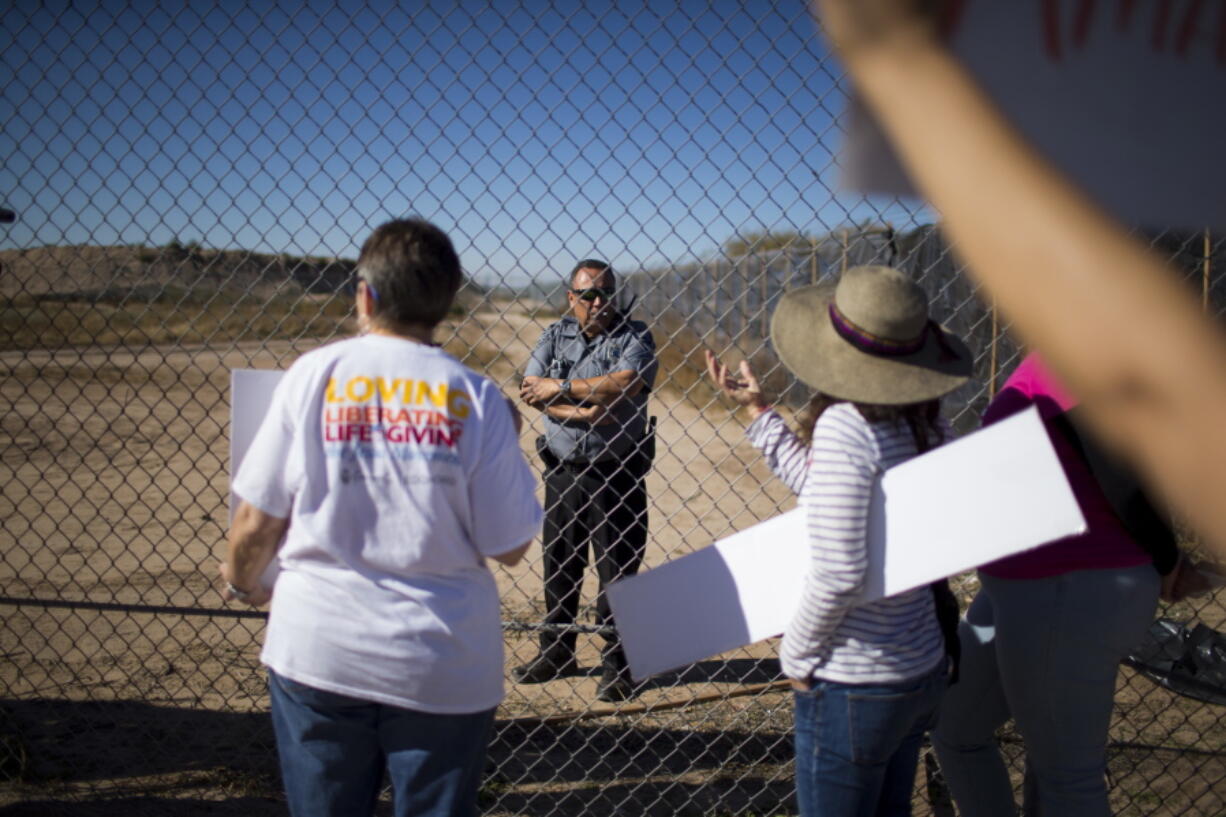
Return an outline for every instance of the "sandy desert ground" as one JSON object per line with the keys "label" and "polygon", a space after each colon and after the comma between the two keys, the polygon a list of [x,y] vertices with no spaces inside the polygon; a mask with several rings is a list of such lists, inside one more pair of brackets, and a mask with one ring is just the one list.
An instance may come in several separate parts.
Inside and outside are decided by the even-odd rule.
{"label": "sandy desert ground", "polygon": [[[13,814],[70,813],[76,815],[127,813],[279,813],[258,656],[262,619],[221,602],[212,582],[227,520],[229,371],[234,368],[283,368],[318,341],[273,341],[206,347],[91,348],[0,353],[2,487],[0,494],[0,610],[0,782],[0,804]],[[789,711],[769,642],[654,679],[639,700],[617,707],[594,703],[595,674],[528,687],[508,684],[482,800],[493,814],[776,814],[790,808]],[[790,507],[792,500],[743,440],[743,421],[704,391],[657,390],[650,407],[660,421],[657,465],[648,479],[651,507],[649,568]],[[1226,741],[1221,709],[1179,698],[1126,671],[1121,679],[1112,769],[1121,814],[1223,814]],[[507,301],[488,306],[440,333],[449,350],[490,374],[509,395],[545,321],[535,305]],[[517,569],[495,568],[504,601],[504,618],[516,627],[540,620],[539,546]],[[513,627],[506,636],[508,668],[533,654],[535,636]],[[599,638],[580,636],[582,664],[597,664]],[[527,412],[521,445],[531,459],[538,424]],[[1201,607],[1187,613],[1221,624],[1221,607]],[[586,599],[594,598],[594,577],[588,577]]]}

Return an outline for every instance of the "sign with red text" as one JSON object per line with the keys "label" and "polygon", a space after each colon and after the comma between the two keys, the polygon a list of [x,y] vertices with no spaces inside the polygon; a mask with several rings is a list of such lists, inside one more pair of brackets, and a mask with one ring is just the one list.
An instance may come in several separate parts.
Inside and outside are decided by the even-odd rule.
{"label": "sign with red text", "polygon": [[[1152,229],[1226,227],[1226,167],[1222,151],[1226,130],[1226,5],[1193,0],[1090,2],[1083,0],[1049,0],[1045,2],[995,2],[962,0],[948,3],[944,23],[951,48],[1010,121],[1041,152],[1106,209],[1127,224]],[[843,185],[867,193],[910,194],[915,190],[873,119],[853,100],[843,155]],[[995,188],[991,179],[981,179],[985,207],[1009,208],[1009,191]]]}

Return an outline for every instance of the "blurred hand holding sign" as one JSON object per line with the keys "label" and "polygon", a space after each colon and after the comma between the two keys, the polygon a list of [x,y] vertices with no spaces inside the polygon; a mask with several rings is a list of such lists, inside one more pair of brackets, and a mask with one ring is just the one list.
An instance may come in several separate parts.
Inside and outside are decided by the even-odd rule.
{"label": "blurred hand holding sign", "polygon": [[[1226,166],[1221,151],[1226,128],[1226,5],[1201,0],[1000,2],[996,0],[945,0],[941,23],[953,51],[1018,130],[1102,206],[1126,224],[1155,229],[1226,226]],[[871,116],[853,99],[843,157],[843,185],[862,192],[913,195],[915,190]],[[984,184],[985,206],[1008,207],[1007,191],[993,189],[989,179]]]}
{"label": "blurred hand holding sign", "polygon": [[[868,569],[863,599],[867,603],[1085,530],[1085,522],[1037,411],[1032,408],[886,471],[873,490],[868,531]],[[615,582],[606,589],[634,678],[641,678],[690,663],[781,633],[798,605],[811,560],[803,511],[795,510],[745,530],[698,551],[641,574]]]}

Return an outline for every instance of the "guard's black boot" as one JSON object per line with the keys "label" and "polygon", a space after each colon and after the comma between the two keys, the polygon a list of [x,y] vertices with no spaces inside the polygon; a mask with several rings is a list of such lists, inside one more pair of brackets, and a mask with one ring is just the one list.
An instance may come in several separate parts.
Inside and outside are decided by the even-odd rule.
{"label": "guard's black boot", "polygon": [[616,702],[625,701],[637,696],[639,691],[637,686],[632,680],[628,671],[620,671],[607,666],[602,669],[602,673],[597,688],[597,699],[606,702]]}
{"label": "guard's black boot", "polygon": [[528,662],[513,669],[510,676],[516,683],[527,684],[542,683],[578,674],[578,667],[573,652],[566,653],[556,649],[542,649],[537,656]]}
{"label": "guard's black boot", "polygon": [[607,645],[603,651],[602,662],[602,672],[597,689],[597,700],[608,702],[616,702],[628,700],[637,696],[640,691],[639,685],[632,680],[625,656],[619,644]]}

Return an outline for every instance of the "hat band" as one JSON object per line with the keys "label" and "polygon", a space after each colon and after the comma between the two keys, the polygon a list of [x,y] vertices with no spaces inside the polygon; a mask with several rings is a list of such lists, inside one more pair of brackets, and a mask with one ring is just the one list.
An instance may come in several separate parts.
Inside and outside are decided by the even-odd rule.
{"label": "hat band", "polygon": [[859,326],[840,311],[833,300],[829,304],[828,313],[833,327],[840,336],[854,347],[870,355],[891,357],[910,355],[923,349],[928,329],[927,323],[915,339],[899,341],[875,335]]}

